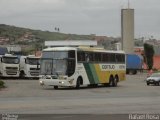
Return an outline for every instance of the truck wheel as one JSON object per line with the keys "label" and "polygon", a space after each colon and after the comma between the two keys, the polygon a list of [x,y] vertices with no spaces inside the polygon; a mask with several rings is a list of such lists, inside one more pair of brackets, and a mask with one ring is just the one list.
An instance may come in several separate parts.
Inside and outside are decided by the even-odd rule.
{"label": "truck wheel", "polygon": [[147,85],[149,86],[150,85],[147,81]]}
{"label": "truck wheel", "polygon": [[133,70],[132,73],[133,75],[137,74],[137,70]]}
{"label": "truck wheel", "polygon": [[160,85],[158,81],[157,83],[154,84],[157,86],[159,86]]}
{"label": "truck wheel", "polygon": [[129,74],[129,70],[126,70],[126,74]]}
{"label": "truck wheel", "polygon": [[58,89],[58,86],[54,86],[54,89]]}
{"label": "truck wheel", "polygon": [[21,71],[19,76],[20,76],[21,79],[25,78],[25,73],[22,71]]}

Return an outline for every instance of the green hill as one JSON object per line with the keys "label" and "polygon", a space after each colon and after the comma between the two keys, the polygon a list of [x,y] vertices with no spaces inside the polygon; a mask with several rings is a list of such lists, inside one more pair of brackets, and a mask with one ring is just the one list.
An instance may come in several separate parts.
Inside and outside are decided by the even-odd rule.
{"label": "green hill", "polygon": [[[2,24],[0,24],[0,37],[9,38],[9,40],[8,44],[12,43],[12,44],[16,43],[21,44],[26,44],[28,39],[28,44],[30,44],[29,40],[30,41],[36,41],[43,42],[47,40],[65,40],[69,39],[80,40],[90,39],[94,38],[90,35],[82,35],[72,34],[68,34],[56,32],[44,31],[38,30],[34,30],[26,28],[22,28],[8,25]],[[28,38],[25,38],[25,35],[28,35]]]}
{"label": "green hill", "polygon": [[38,30],[33,30],[31,29],[18,27],[9,25],[1,24],[0,25],[0,44],[3,45],[11,44],[18,45],[25,45],[28,47],[24,48],[23,48],[26,53],[26,51],[29,52],[34,51],[40,49],[42,49],[44,45],[44,41],[51,40],[87,40],[85,39],[89,40],[94,39],[93,36],[94,35],[86,35],[68,34],[58,32],[54,32]]}

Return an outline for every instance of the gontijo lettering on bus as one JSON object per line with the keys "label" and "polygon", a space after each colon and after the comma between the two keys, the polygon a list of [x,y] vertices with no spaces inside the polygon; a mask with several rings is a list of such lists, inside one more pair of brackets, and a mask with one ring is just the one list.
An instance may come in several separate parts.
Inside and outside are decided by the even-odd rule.
{"label": "gontijo lettering on bus", "polygon": [[113,64],[100,64],[100,67],[102,71],[112,70],[116,70],[114,69],[119,70],[125,70],[125,65],[123,64],[124,65],[118,64],[119,65]]}

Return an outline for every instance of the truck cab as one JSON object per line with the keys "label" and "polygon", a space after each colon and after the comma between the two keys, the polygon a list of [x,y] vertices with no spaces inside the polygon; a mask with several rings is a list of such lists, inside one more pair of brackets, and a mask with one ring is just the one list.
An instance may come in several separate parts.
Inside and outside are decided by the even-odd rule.
{"label": "truck cab", "polygon": [[126,73],[129,74],[134,74],[132,75],[137,74],[138,71],[142,71],[143,67],[143,57],[141,55],[133,54],[127,54],[126,57]]}
{"label": "truck cab", "polygon": [[27,56],[21,56],[20,59],[20,78],[39,78],[40,66],[40,57],[37,57],[33,55],[29,55]]}
{"label": "truck cab", "polygon": [[19,58],[15,55],[10,54],[6,54],[4,55],[0,55],[0,76],[3,77],[19,77]]}

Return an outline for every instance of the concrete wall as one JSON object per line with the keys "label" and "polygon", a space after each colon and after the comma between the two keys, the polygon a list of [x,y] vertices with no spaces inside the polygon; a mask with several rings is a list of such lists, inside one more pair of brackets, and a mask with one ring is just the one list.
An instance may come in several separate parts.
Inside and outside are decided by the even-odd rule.
{"label": "concrete wall", "polygon": [[121,12],[121,27],[122,43],[122,49],[127,53],[134,53],[134,9],[122,9]]}

